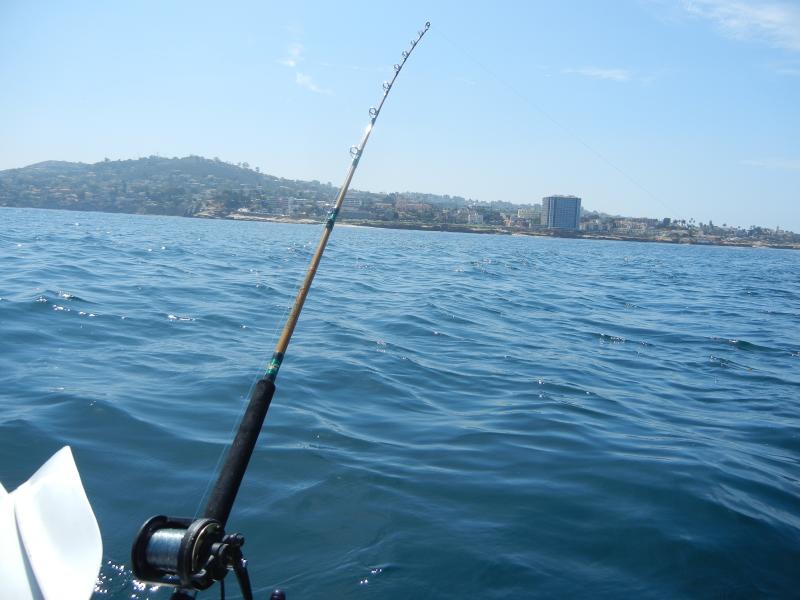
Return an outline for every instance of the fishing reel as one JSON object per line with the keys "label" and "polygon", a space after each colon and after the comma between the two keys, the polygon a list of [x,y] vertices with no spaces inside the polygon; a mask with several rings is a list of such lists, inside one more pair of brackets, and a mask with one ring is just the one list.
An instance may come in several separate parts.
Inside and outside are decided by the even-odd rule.
{"label": "fishing reel", "polygon": [[[222,599],[224,597],[224,579],[230,570],[235,573],[244,600],[253,600],[252,590],[245,560],[241,550],[245,538],[239,534],[226,534],[220,522],[211,518],[190,519],[155,516],[145,522],[135,539],[132,550],[132,566],[135,577],[140,581],[179,588],[172,596],[173,600],[193,599],[196,591],[208,589],[216,582],[220,583]],[[271,594],[270,600],[286,600],[283,592],[277,590]]]}

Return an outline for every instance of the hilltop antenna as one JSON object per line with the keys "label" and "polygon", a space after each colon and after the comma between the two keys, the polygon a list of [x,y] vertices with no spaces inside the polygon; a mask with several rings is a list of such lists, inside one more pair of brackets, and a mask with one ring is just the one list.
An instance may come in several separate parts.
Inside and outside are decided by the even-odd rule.
{"label": "hilltop antenna", "polygon": [[[245,600],[253,598],[245,560],[240,552],[245,539],[239,534],[227,535],[224,529],[260,432],[275,390],[275,381],[311,285],[353,177],[376,121],[397,78],[407,60],[430,26],[430,22],[426,22],[394,68],[394,76],[383,84],[383,93],[377,106],[369,109],[370,120],[358,145],[350,147],[351,163],[332,209],[327,216],[321,237],[264,375],[256,384],[226,459],[201,518],[191,519],[155,516],[144,523],[133,544],[132,561],[134,575],[141,581],[178,588],[172,595],[173,600],[186,600],[195,597],[196,591],[207,589],[218,580],[224,595],[224,578],[229,571],[234,571]],[[271,597],[277,599],[285,597],[277,590]]]}

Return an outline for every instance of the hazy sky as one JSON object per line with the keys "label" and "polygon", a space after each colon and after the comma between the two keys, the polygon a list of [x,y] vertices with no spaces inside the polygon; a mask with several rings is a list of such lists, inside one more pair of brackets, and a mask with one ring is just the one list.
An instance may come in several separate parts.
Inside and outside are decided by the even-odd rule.
{"label": "hazy sky", "polygon": [[0,170],[52,159],[90,162],[150,155],[177,156],[195,154],[254,165],[273,175],[340,183],[349,161],[348,148],[357,142],[392,65],[426,19],[433,25],[395,86],[364,156],[353,187],[378,191],[421,191],[528,203],[556,193],[581,195],[587,208],[638,216],[681,217],[727,224],[779,226],[800,231],[800,3],[796,0],[668,0],[468,2],[164,2],[37,2],[2,0],[0,4]]}

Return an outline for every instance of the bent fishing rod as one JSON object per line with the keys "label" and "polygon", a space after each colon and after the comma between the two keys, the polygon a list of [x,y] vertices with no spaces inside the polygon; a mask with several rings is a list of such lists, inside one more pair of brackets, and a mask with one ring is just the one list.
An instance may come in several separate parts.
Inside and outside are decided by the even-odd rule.
{"label": "bent fishing rod", "polygon": [[[221,594],[224,599],[224,577],[233,570],[245,600],[253,599],[246,561],[241,553],[245,538],[238,533],[226,534],[225,527],[276,388],[275,381],[318,267],[353,177],[376,121],[398,76],[412,52],[431,25],[427,21],[408,49],[402,52],[402,60],[394,66],[394,76],[383,84],[383,93],[377,106],[369,109],[370,120],[358,145],[350,148],[351,162],[343,183],[327,216],[320,240],[287,318],[264,376],[256,383],[232,444],[227,453],[224,464],[200,518],[178,518],[161,515],[152,517],[144,523],[134,541],[132,551],[132,566],[135,577],[142,582],[175,587],[172,600],[186,600],[194,598],[198,590],[204,590],[219,582]],[[271,595],[272,600],[286,598],[282,591],[277,590]]]}

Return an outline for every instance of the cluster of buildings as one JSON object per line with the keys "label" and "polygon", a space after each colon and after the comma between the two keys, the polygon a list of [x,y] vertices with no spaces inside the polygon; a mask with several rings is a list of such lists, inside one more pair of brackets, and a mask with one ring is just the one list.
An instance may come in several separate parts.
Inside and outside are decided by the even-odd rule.
{"label": "cluster of buildings", "polygon": [[[345,201],[342,213],[342,219],[370,221],[392,221],[482,226],[491,225],[529,229],[538,228],[572,230],[581,229],[581,198],[574,196],[560,195],[544,197],[541,204],[520,206],[502,202],[482,202],[453,199],[446,201],[415,198],[410,194],[390,194],[378,196],[369,192],[351,191]],[[240,211],[254,215],[281,216],[295,218],[313,218],[325,215],[329,204],[324,200],[311,200],[289,196],[281,197],[259,198],[255,204]]]}
{"label": "cluster of buildings", "polygon": [[543,198],[541,204],[517,208],[516,217],[507,218],[505,225],[512,227],[556,229],[567,230],[579,230],[581,223],[581,198],[569,195],[556,195]]}

